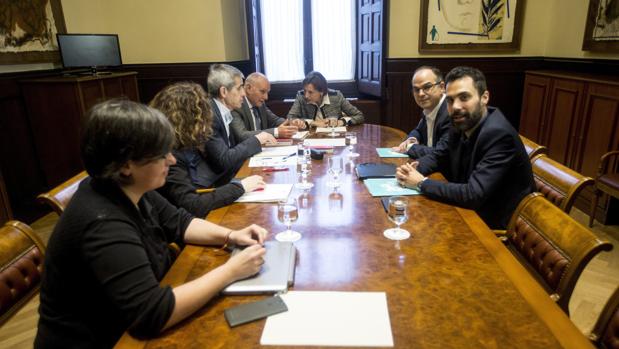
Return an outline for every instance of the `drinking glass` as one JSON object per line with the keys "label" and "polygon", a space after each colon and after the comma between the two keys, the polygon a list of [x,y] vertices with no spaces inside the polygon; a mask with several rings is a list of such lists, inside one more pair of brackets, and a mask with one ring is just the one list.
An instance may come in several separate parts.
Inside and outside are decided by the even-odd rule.
{"label": "drinking glass", "polygon": [[298,205],[296,197],[289,197],[288,199],[282,200],[278,202],[278,220],[286,225],[287,229],[284,231],[276,234],[275,238],[277,241],[288,242],[293,242],[298,240],[302,237],[301,233],[294,231],[291,228],[292,223],[298,219]]}
{"label": "drinking glass", "polygon": [[340,176],[343,171],[343,161],[341,157],[330,156],[328,159],[328,171],[330,178],[327,184],[328,187],[335,188],[339,187],[340,183]]}
{"label": "drinking glass", "polygon": [[338,119],[335,117],[328,117],[327,120],[327,122],[329,126],[331,129],[331,131],[329,135],[331,137],[335,137],[339,134],[335,133],[335,127],[336,127],[338,123]]}
{"label": "drinking glass", "polygon": [[408,201],[406,197],[400,196],[394,196],[389,198],[388,215],[389,219],[396,224],[396,228],[391,228],[384,231],[383,235],[389,239],[394,240],[402,240],[410,238],[410,233],[406,230],[400,228],[400,225],[408,220]]}
{"label": "drinking glass", "polygon": [[303,146],[303,155],[298,157],[298,166],[300,167],[301,175],[301,182],[296,183],[296,187],[306,191],[310,189],[315,185],[307,180],[308,175],[310,171],[309,167],[311,162],[310,152],[310,148],[306,146]]}
{"label": "drinking glass", "polygon": [[349,151],[349,155],[347,155],[351,158],[359,157],[358,153],[354,152],[354,147],[357,143],[357,136],[356,132],[346,132],[345,137],[346,143],[348,146]]}

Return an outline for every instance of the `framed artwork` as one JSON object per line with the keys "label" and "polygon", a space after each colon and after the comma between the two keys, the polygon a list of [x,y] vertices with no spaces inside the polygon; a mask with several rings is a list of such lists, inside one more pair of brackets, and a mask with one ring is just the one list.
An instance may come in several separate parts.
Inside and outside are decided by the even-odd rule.
{"label": "framed artwork", "polygon": [[514,51],[519,49],[522,24],[523,10],[526,0],[472,0],[464,1],[442,0],[421,0],[419,48],[420,53],[490,51]]}
{"label": "framed artwork", "polygon": [[60,58],[56,38],[56,33],[65,33],[66,29],[60,0],[22,0],[18,1],[0,1],[0,64],[19,64],[49,62],[59,62]]}
{"label": "framed artwork", "polygon": [[619,0],[590,0],[582,49],[584,50],[613,52],[619,52]]}

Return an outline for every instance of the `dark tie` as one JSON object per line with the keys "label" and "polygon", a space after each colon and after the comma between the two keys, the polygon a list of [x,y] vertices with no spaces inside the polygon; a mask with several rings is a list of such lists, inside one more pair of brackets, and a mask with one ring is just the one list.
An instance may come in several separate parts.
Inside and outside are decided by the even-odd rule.
{"label": "dark tie", "polygon": [[257,107],[252,107],[252,108],[255,121],[255,125],[256,129],[255,130],[257,131],[262,129],[261,125],[261,121],[260,114]]}

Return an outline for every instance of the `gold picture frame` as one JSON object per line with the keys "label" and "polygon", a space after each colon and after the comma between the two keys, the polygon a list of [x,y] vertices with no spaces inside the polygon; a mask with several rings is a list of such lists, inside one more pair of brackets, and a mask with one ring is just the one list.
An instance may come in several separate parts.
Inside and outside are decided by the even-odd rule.
{"label": "gold picture frame", "polygon": [[419,53],[439,53],[468,52],[473,51],[480,52],[515,51],[519,49],[521,37],[525,0],[474,0],[462,3],[449,0],[421,0],[419,47]]}
{"label": "gold picture frame", "polygon": [[619,52],[619,0],[590,0],[588,12],[586,20],[585,31],[583,41],[582,50],[612,52]]}
{"label": "gold picture frame", "polygon": [[23,0],[21,1],[3,1],[0,5],[0,12],[5,21],[0,21],[0,64],[18,64],[60,62],[60,58],[56,40],[56,33],[66,33],[66,28],[60,0],[37,1],[33,0]]}

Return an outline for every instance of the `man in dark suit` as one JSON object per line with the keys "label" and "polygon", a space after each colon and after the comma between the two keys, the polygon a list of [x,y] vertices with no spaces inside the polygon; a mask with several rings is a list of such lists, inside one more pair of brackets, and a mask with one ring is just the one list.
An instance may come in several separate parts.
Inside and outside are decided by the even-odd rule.
{"label": "man in dark suit", "polygon": [[[451,120],[454,127],[450,130],[446,148],[435,148],[432,152],[415,163],[400,166],[395,175],[401,185],[418,188],[424,195],[440,201],[475,210],[491,229],[504,229],[518,204],[523,198],[534,190],[534,184],[531,166],[523,145],[516,131],[497,108],[488,107],[489,96],[484,75],[478,69],[467,67],[455,67],[446,77],[447,90],[446,99]],[[438,181],[424,177],[439,170],[449,182]]]}
{"label": "man in dark suit", "polygon": [[232,119],[231,111],[241,107],[245,94],[243,86],[243,74],[237,69],[229,65],[221,64],[213,64],[210,69],[207,81],[208,91],[211,97],[210,101],[213,112],[213,133],[205,143],[204,152],[206,160],[218,179],[213,180],[215,186],[227,183],[231,180],[247,158],[261,151],[261,145],[275,144],[276,140],[272,135],[266,132],[261,132],[242,141],[238,140],[231,131],[230,126]]}
{"label": "man in dark suit", "polygon": [[408,138],[398,146],[392,149],[402,153],[406,153],[412,158],[417,159],[431,152],[434,147],[441,147],[445,146],[448,134],[451,124],[447,109],[447,104],[444,102],[445,98],[445,86],[442,73],[438,68],[427,66],[423,66],[416,69],[411,82],[413,97],[417,105],[423,109],[423,115],[416,128],[409,133]]}
{"label": "man in dark suit", "polygon": [[232,111],[233,119],[230,126],[235,137],[240,140],[244,140],[263,131],[267,132],[273,135],[277,138],[291,138],[297,132],[299,127],[304,127],[303,121],[298,119],[292,119],[289,121],[276,115],[267,107],[265,103],[268,99],[268,95],[270,91],[270,82],[262,73],[254,72],[247,77],[244,84],[245,96],[241,107]]}

